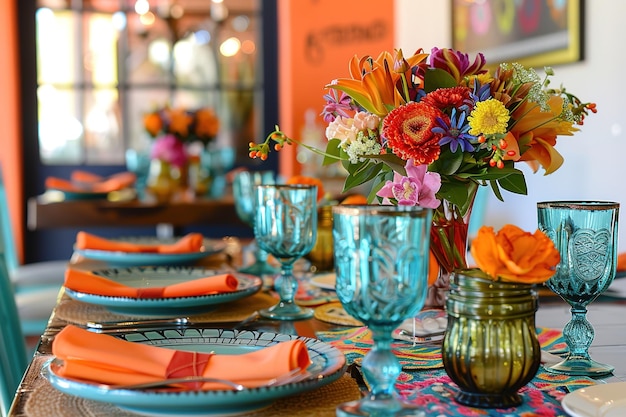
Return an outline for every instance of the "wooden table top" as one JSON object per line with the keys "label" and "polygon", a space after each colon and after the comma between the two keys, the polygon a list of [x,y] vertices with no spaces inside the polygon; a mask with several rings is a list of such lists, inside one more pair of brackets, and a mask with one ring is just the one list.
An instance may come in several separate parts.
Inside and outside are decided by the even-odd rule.
{"label": "wooden table top", "polygon": [[69,227],[83,227],[106,226],[114,227],[153,226],[161,224],[168,224],[175,227],[193,225],[244,225],[237,215],[233,197],[228,195],[219,199],[199,198],[181,198],[165,203],[142,201],[138,200],[122,201],[110,201],[105,199],[59,200],[50,199],[45,195],[28,199],[28,229],[35,230]]}

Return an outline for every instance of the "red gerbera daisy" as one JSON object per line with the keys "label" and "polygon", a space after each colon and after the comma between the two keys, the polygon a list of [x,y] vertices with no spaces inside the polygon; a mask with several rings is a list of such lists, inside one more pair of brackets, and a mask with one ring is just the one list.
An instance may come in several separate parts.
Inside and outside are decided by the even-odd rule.
{"label": "red gerbera daisy", "polygon": [[457,86],[458,87],[446,88],[441,88],[431,92],[422,98],[421,102],[444,111],[449,108],[459,108],[464,104],[469,105],[473,104],[470,98],[471,89],[467,87]]}
{"label": "red gerbera daisy", "polygon": [[383,123],[382,134],[387,140],[388,145],[396,155],[405,160],[414,159],[416,164],[429,164],[438,158],[440,153],[439,141],[442,135],[432,133],[432,128],[436,126],[436,117],[445,117],[441,111],[422,102],[410,102],[391,111],[384,119]]}

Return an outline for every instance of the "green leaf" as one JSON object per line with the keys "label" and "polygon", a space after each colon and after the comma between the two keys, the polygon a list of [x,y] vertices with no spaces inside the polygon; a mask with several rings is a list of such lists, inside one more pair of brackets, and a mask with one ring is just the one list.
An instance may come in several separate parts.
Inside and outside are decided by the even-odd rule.
{"label": "green leaf", "polygon": [[431,92],[439,88],[448,88],[457,86],[456,81],[452,75],[445,71],[441,69],[435,68],[430,68],[426,70],[424,81],[424,89],[426,93]]}
{"label": "green leaf", "polygon": [[388,166],[388,167],[406,177],[406,168],[405,170],[406,161],[391,153],[386,154],[368,155],[364,155],[361,157],[373,160],[371,161],[381,162]]}
{"label": "green leaf", "polygon": [[349,174],[344,183],[344,187],[343,192],[349,191],[349,190],[365,183],[371,180],[377,176],[382,168],[383,163],[374,164],[366,163],[361,166],[357,169]]}
{"label": "green leaf", "polygon": [[430,164],[429,171],[433,172],[437,172],[443,175],[450,175],[454,174],[458,171],[461,166],[463,162],[463,152],[459,152],[453,153],[448,149],[442,149],[440,157],[435,161]]}
{"label": "green leaf", "polygon": [[523,173],[519,170],[518,173],[514,173],[498,180],[498,184],[504,189],[513,193],[524,195],[528,194],[527,193],[527,187]]}
{"label": "green leaf", "polygon": [[496,181],[489,181],[489,183],[495,196],[501,201],[504,201],[500,190]]}
{"label": "green leaf", "polygon": [[377,198],[376,193],[385,185],[387,180],[393,180],[393,171],[389,171],[383,173],[379,175],[374,178],[371,190],[367,198],[368,203],[372,203]]}
{"label": "green leaf", "polygon": [[372,103],[369,97],[361,92],[361,91],[356,89],[337,84],[331,86],[333,89],[345,92],[348,95],[362,107],[367,111],[374,114],[378,114],[377,110]]}
{"label": "green leaf", "polygon": [[323,165],[330,165],[337,162],[341,159],[341,152],[342,150],[340,146],[342,140],[336,139],[330,139],[326,148],[325,152],[328,154],[336,157],[336,159],[329,156],[324,156]]}

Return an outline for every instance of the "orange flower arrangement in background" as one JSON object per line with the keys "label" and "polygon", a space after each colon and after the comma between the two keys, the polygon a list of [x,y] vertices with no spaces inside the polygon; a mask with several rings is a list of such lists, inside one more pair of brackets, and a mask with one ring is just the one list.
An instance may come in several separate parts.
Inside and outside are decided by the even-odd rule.
{"label": "orange flower arrangement in background", "polygon": [[478,267],[494,281],[498,281],[529,284],[536,284],[545,282],[555,274],[555,269],[560,261],[560,254],[549,237],[539,230],[532,234],[521,229],[516,226],[508,224],[495,234],[493,227],[484,226],[479,229],[477,236],[472,242],[470,251]]}
{"label": "orange flower arrangement in background", "polygon": [[321,180],[317,178],[307,176],[299,175],[295,175],[288,179],[286,183],[289,184],[296,184],[313,185],[317,185],[317,202],[321,201],[325,197],[325,192],[323,184]]}
{"label": "orange flower arrangement in background", "polygon": [[154,138],[167,134],[171,134],[183,142],[191,143],[189,142],[199,141],[205,144],[210,142],[217,136],[220,126],[220,121],[213,109],[207,108],[203,108],[193,111],[180,108],[175,108],[165,107],[144,115],[144,129]]}

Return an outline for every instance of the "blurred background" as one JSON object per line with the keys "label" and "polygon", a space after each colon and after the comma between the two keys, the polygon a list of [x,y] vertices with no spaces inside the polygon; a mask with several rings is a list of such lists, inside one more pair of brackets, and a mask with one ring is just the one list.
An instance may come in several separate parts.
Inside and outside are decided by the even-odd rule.
{"label": "blurred background", "polygon": [[[377,1],[281,0],[6,0],[1,3],[2,58],[0,110],[6,121],[0,127],[4,151],[0,154],[9,196],[16,237],[24,262],[68,258],[76,230],[30,230],[26,227],[27,199],[42,193],[47,175],[65,176],[78,166],[105,175],[125,169],[125,153],[130,149],[141,151],[149,148],[152,140],[144,125],[144,115],[164,106],[192,109],[210,108],[219,116],[220,130],[207,147],[233,150],[232,168],[271,169],[287,176],[300,172],[321,177],[340,178],[342,172],[326,171],[312,155],[293,149],[262,162],[248,158],[248,142],[261,140],[277,125],[295,137],[323,146],[325,125],[319,115],[324,104],[324,86],[334,78],[347,75],[347,62],[353,54],[377,56],[381,51],[402,48],[407,56],[420,48],[457,46],[469,29],[481,32],[489,20],[506,25],[514,6],[524,22],[564,19],[567,31],[578,35],[564,42],[576,42],[579,55],[551,62],[546,56],[531,63],[539,69],[550,64],[556,73],[552,83],[564,85],[585,101],[597,102],[598,110],[573,137],[559,138],[556,148],[565,158],[564,166],[549,176],[527,170],[528,196],[505,194],[503,203],[487,193],[484,222],[497,228],[509,222],[529,230],[536,229],[536,202],[561,199],[623,201],[626,191],[620,184],[625,165],[620,161],[626,149],[619,98],[626,87],[619,83],[622,59],[619,49],[625,35],[619,30],[626,3],[607,0],[580,1],[396,0]],[[495,64],[503,52],[521,53],[508,44],[498,51],[490,47],[485,50],[488,61]],[[546,38],[530,39],[523,47],[536,52],[546,44]],[[212,228],[206,234],[222,235],[239,231]],[[573,20],[558,14],[574,9],[578,12]],[[137,228],[126,232],[145,234],[154,230]],[[626,240],[626,228],[621,228],[620,241]]]}

